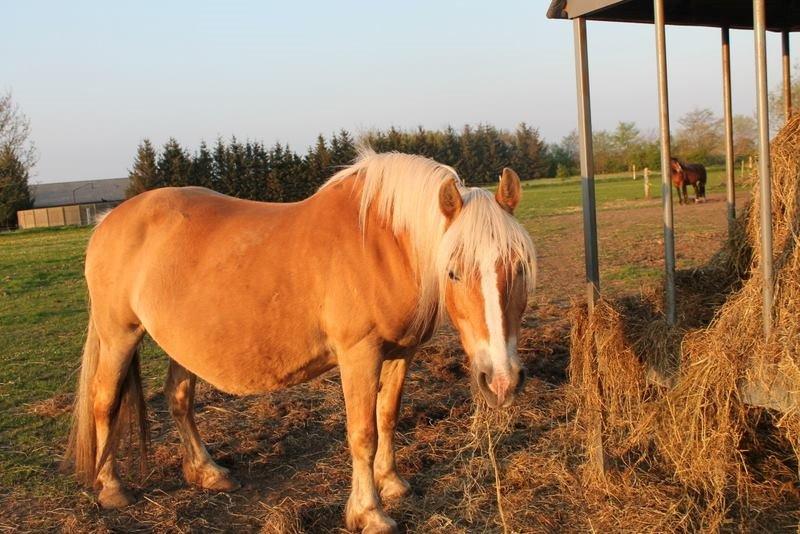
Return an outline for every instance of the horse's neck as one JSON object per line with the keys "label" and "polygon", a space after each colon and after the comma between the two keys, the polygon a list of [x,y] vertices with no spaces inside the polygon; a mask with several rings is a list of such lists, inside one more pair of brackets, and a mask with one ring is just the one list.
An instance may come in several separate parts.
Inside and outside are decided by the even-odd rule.
{"label": "horse's neck", "polygon": [[[331,225],[330,213],[337,213],[336,223],[340,225],[336,248],[330,248],[336,259],[328,280],[353,280],[354,287],[333,288],[337,291],[358,292],[364,308],[369,310],[378,335],[388,342],[402,346],[418,345],[424,336],[430,337],[430,332],[409,332],[421,298],[418,278],[415,271],[416,259],[414,245],[408,232],[394,233],[389,222],[382,219],[375,204],[370,205],[362,227],[359,222],[361,184],[354,178],[347,178],[338,185],[322,190],[313,208],[316,225]],[[345,248],[353,252],[344,256],[339,256],[339,250]],[[340,239],[355,240],[348,244],[342,243]],[[327,243],[327,247],[333,247],[334,243]]]}

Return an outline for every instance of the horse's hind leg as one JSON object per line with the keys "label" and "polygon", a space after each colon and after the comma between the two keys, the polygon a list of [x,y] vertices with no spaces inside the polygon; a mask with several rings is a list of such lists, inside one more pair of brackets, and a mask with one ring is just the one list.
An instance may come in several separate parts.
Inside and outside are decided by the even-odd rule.
{"label": "horse's hind leg", "polygon": [[117,471],[115,458],[119,437],[117,420],[122,402],[123,385],[128,378],[130,365],[139,365],[133,361],[141,336],[140,332],[128,332],[112,340],[101,340],[99,358],[93,381],[93,413],[96,437],[96,470],[95,488],[99,489],[98,501],[103,508],[120,508],[132,504],[135,500],[126,490]]}
{"label": "horse's hind leg", "polygon": [[408,365],[407,357],[385,361],[382,365],[377,407],[378,444],[374,465],[374,477],[376,485],[381,497],[384,501],[402,497],[409,493],[411,485],[397,474],[396,467],[394,445],[394,438],[404,383]]}
{"label": "horse's hind leg", "polygon": [[184,451],[183,470],[187,483],[206,489],[217,491],[232,491],[239,488],[240,484],[230,476],[228,470],[218,465],[213,461],[201,439],[194,418],[194,396],[196,380],[196,376],[171,359],[165,386],[165,393],[168,399],[170,409],[180,435]]}

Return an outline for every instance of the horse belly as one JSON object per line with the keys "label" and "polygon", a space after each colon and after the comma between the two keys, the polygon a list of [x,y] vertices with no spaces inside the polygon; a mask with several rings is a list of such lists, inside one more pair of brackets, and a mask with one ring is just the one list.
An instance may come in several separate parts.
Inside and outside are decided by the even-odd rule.
{"label": "horse belly", "polygon": [[167,352],[169,356],[190,371],[220,390],[237,395],[264,393],[305,382],[318,376],[336,365],[336,357],[323,343],[269,343],[269,336],[255,343],[244,338],[237,341],[228,336],[217,340],[205,338],[199,343],[187,342],[192,338],[197,339],[191,332],[180,339],[159,339],[158,333],[152,337]]}

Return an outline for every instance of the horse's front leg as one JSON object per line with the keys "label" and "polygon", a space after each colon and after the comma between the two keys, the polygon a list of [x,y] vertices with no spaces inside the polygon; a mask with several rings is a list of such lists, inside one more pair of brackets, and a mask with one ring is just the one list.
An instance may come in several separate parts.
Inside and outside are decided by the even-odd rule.
{"label": "horse's front leg", "polygon": [[375,484],[373,467],[377,448],[376,407],[381,373],[382,357],[376,343],[370,340],[365,340],[339,355],[339,364],[347,414],[347,430],[352,459],[352,490],[346,506],[346,524],[349,530],[363,530],[364,533],[388,533],[397,531],[397,524],[383,512]]}
{"label": "horse's front leg", "polygon": [[680,185],[675,185],[679,201],[679,204],[683,204],[683,199]]}
{"label": "horse's front leg", "polygon": [[689,204],[688,197],[687,187],[687,183],[685,180],[683,183],[682,181],[681,189],[682,193],[683,203],[688,204]]}
{"label": "horse's front leg", "polygon": [[397,474],[396,467],[394,445],[394,438],[399,412],[403,388],[408,366],[408,358],[399,358],[385,361],[382,366],[377,408],[377,418],[378,440],[377,452],[374,464],[374,476],[376,485],[381,497],[385,501],[400,498],[408,494],[410,490],[409,483]]}

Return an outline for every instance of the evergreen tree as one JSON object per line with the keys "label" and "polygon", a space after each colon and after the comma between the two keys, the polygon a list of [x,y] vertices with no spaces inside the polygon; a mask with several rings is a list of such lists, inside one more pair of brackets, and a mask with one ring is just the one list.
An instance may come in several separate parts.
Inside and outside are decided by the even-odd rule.
{"label": "evergreen tree", "polygon": [[5,146],[0,152],[0,227],[13,227],[17,226],[16,211],[32,208],[33,202],[28,183],[29,174],[23,162],[19,159],[11,146]]}
{"label": "evergreen tree", "polygon": [[511,164],[511,154],[510,143],[505,140],[503,135],[495,127],[488,125],[482,125],[481,134],[484,139],[483,143],[486,145],[486,157],[477,177],[478,183],[488,183],[497,181],[501,170]]}
{"label": "evergreen tree", "polygon": [[475,181],[474,177],[480,165],[480,160],[482,156],[482,152],[476,141],[476,136],[471,126],[465,125],[462,130],[459,139],[461,158],[461,163],[457,170],[465,183],[472,183]]}
{"label": "evergreen tree", "polygon": [[330,151],[323,136],[319,134],[316,144],[308,153],[306,157],[307,178],[306,181],[306,192],[304,196],[309,196],[315,191],[333,174],[332,161],[332,156]]}
{"label": "evergreen tree", "polygon": [[245,183],[247,178],[244,174],[244,148],[234,136],[226,148],[223,144],[224,172],[220,177],[225,194],[242,198],[248,198],[249,186]]}
{"label": "evergreen tree", "polygon": [[156,153],[150,141],[146,138],[138,147],[136,156],[133,167],[129,172],[130,183],[126,191],[126,196],[129,198],[145,191],[156,188],[161,187],[165,185],[158,171],[156,160]]}
{"label": "evergreen tree", "polygon": [[355,142],[350,134],[346,130],[342,129],[338,134],[334,134],[331,141],[331,164],[334,166],[341,166],[350,165],[355,159],[357,155]]}
{"label": "evergreen tree", "polygon": [[517,128],[513,141],[513,148],[511,152],[511,165],[523,179],[530,179],[542,177],[546,174],[549,166],[546,157],[546,145],[540,137],[538,130],[529,126],[523,122]]}
{"label": "evergreen tree", "polygon": [[228,174],[229,174],[228,156],[227,149],[222,139],[218,138],[214,148],[213,157],[212,189],[218,192],[228,195],[234,195],[229,186]]}
{"label": "evergreen tree", "polygon": [[189,176],[190,162],[189,158],[178,142],[174,138],[170,138],[164,146],[157,165],[158,171],[165,185],[178,187],[189,185]]}
{"label": "evergreen tree", "polygon": [[455,168],[460,168],[462,158],[461,147],[458,134],[449,124],[440,137],[440,141],[437,146],[437,151],[435,159],[440,162]]}
{"label": "evergreen tree", "polygon": [[[146,139],[140,147],[131,177],[131,190],[135,192],[165,185],[202,185],[231,196],[264,201],[296,201],[310,196],[339,168],[351,164],[357,155],[355,139],[345,130],[340,130],[328,141],[320,134],[315,144],[302,158],[287,145],[277,143],[268,150],[261,143],[248,141],[243,144],[234,137],[227,144],[219,138],[211,151],[204,141],[191,158],[175,139],[169,139],[159,158]],[[467,185],[478,185],[494,182],[504,166],[511,166],[524,178],[529,179],[556,174],[577,174],[577,137],[574,132],[555,145],[546,145],[536,129],[522,122],[513,133],[485,124],[465,125],[460,132],[448,126],[445,130],[428,130],[421,126],[409,131],[394,128],[369,132],[360,139],[379,152],[394,151],[424,155],[456,169]],[[614,133],[598,132],[595,138],[595,150],[598,169],[615,170],[610,167],[651,159],[652,142],[641,137],[632,123],[621,123]]]}
{"label": "evergreen tree", "polygon": [[198,151],[192,159],[190,163],[188,175],[188,185],[200,186],[214,189],[215,184],[214,175],[214,160],[204,140],[200,145]]}
{"label": "evergreen tree", "polygon": [[[301,193],[300,188],[297,188],[293,182],[297,178],[294,176],[293,159],[294,155],[288,146],[284,147],[280,143],[276,143],[268,154],[270,166],[269,171],[266,175],[261,186],[264,191],[265,196],[265,200],[272,202],[279,202],[283,200],[297,200]],[[285,192],[287,198],[284,198],[284,190]]]}
{"label": "evergreen tree", "polygon": [[257,144],[247,141],[241,148],[233,160],[235,167],[234,175],[238,182],[238,188],[237,197],[262,201],[267,200],[267,196],[264,188],[263,177],[269,169],[266,155],[264,149]]}
{"label": "evergreen tree", "polygon": [[408,152],[409,150],[407,140],[408,135],[404,133],[392,126],[386,134],[385,137],[385,147],[381,147],[379,151],[387,151]]}

